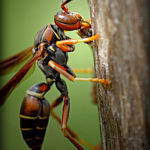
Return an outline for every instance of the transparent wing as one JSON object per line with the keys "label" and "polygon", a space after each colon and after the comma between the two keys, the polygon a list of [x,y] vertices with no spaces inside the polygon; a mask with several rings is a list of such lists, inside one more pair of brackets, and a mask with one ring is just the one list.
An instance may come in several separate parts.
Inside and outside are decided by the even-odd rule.
{"label": "transparent wing", "polygon": [[10,79],[12,80],[8,80],[10,81],[4,85],[0,90],[0,98],[1,96],[0,101],[0,105],[2,105],[5,101],[6,99],[18,84],[23,78],[33,65],[38,58],[41,57],[43,50],[39,51],[38,50],[36,54],[35,52],[35,54],[22,68]]}
{"label": "transparent wing", "polygon": [[13,56],[8,58],[9,59],[3,60],[5,61],[0,62],[0,76],[10,73],[14,71],[24,62],[32,56],[32,50],[33,46],[32,46],[28,48]]}

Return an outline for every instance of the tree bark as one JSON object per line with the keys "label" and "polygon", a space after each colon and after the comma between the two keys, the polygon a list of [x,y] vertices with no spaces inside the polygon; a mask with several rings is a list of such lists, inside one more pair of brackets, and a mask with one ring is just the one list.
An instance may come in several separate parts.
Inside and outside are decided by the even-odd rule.
{"label": "tree bark", "polygon": [[95,48],[95,66],[96,76],[99,78],[111,79],[111,84],[107,86],[107,85],[98,84],[97,87],[98,104],[102,137],[103,150],[146,150],[150,149],[150,66],[150,46],[149,42],[150,38],[149,30],[150,30],[149,16],[150,12],[148,12],[150,8],[149,5],[149,0],[114,0],[110,1],[106,0],[90,0],[92,26],[94,34],[99,34],[100,36],[99,40],[96,41],[94,46]]}

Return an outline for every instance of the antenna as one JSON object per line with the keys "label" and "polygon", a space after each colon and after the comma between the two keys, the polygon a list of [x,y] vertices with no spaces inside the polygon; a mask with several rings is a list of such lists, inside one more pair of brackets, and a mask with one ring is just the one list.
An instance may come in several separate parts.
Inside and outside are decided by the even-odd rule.
{"label": "antenna", "polygon": [[66,8],[66,4],[70,2],[71,1],[73,0],[65,0],[67,1],[62,0],[62,3],[61,8],[67,13],[69,13],[69,11],[67,7]]}

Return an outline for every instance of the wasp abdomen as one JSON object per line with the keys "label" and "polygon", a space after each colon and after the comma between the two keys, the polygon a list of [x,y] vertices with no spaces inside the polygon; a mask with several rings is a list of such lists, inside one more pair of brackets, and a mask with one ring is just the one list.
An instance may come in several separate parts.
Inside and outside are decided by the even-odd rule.
{"label": "wasp abdomen", "polygon": [[50,106],[48,102],[45,98],[42,98],[35,96],[27,94],[25,96],[21,107],[20,116],[20,125],[23,137],[29,147],[33,150],[40,150],[45,134],[48,121],[50,113]]}

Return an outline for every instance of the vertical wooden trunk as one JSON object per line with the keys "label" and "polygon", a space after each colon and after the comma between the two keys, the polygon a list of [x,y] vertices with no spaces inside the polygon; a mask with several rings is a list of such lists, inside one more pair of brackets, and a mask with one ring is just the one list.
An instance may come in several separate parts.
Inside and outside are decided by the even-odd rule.
{"label": "vertical wooden trunk", "polygon": [[99,99],[98,103],[99,109],[100,122],[102,137],[103,150],[146,150],[150,149],[150,58],[150,37],[149,33],[150,27],[149,20],[150,12],[148,12],[150,8],[148,0],[114,0],[110,1],[106,0],[90,0],[92,26],[95,34],[99,34],[100,36],[99,40],[95,42],[95,64],[96,76],[100,78],[109,78],[112,82],[112,84],[108,86],[98,84],[97,95]]}

